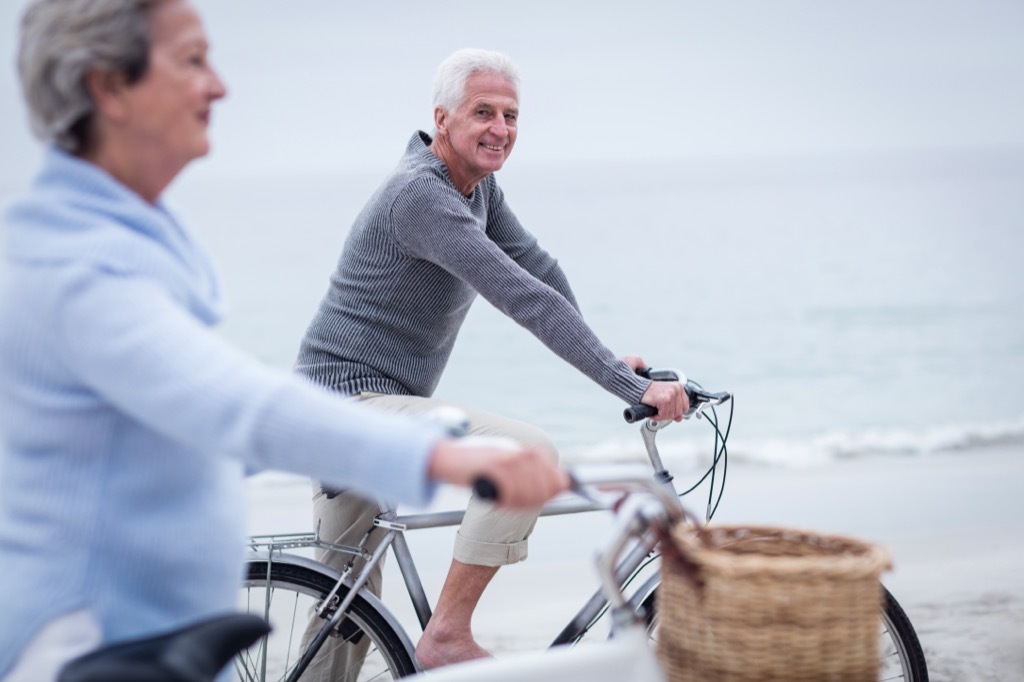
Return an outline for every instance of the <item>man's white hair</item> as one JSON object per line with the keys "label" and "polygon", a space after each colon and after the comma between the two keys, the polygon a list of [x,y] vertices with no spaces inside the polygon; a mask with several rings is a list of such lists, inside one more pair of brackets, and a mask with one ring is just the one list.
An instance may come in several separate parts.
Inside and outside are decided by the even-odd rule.
{"label": "man's white hair", "polygon": [[478,73],[495,73],[505,78],[513,87],[518,98],[520,77],[518,69],[508,56],[502,53],[487,50],[466,48],[456,51],[448,57],[439,65],[434,79],[433,106],[442,108],[448,111],[454,111],[462,102],[465,96],[466,83],[471,76]]}

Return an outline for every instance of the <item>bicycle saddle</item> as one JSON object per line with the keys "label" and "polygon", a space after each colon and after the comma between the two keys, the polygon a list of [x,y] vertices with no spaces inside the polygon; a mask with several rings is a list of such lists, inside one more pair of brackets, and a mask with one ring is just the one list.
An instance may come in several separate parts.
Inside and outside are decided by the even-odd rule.
{"label": "bicycle saddle", "polygon": [[211,682],[235,654],[248,647],[271,629],[262,618],[246,614],[228,614],[215,617],[160,635],[126,642],[102,648],[69,662],[61,672],[57,682]]}

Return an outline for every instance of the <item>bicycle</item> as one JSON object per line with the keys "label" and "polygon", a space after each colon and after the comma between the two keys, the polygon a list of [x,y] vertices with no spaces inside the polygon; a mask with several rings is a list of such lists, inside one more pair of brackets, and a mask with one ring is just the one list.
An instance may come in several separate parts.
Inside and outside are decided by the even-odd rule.
{"label": "bicycle", "polygon": [[[561,647],[552,652],[531,652],[510,657],[473,661],[422,674],[423,682],[473,682],[484,679],[494,682],[517,682],[526,678],[538,682],[561,682],[567,679],[584,679],[590,682],[665,682],[662,667],[648,640],[652,629],[651,615],[626,598],[616,574],[620,556],[630,550],[630,541],[653,551],[668,531],[685,516],[677,497],[645,471],[622,466],[605,468],[603,474],[574,475],[574,491],[604,508],[614,509],[616,518],[609,540],[595,560],[603,594],[610,605],[612,625],[609,641],[590,647]],[[232,614],[210,619],[164,635],[116,645],[93,652],[67,665],[58,682],[212,682],[231,657],[267,632],[268,626],[262,618],[243,614]],[[602,485],[616,491],[604,493],[606,501],[598,499]],[[622,500],[621,491],[641,492]]]}
{"label": "bicycle", "polygon": [[[358,546],[335,545],[319,538],[318,532],[283,535],[253,536],[250,540],[251,555],[247,559],[243,590],[245,606],[273,623],[274,631],[235,662],[238,680],[296,682],[321,647],[361,643],[368,650],[354,679],[394,679],[418,673],[412,640],[391,610],[364,587],[371,568],[391,549],[421,628],[425,627],[432,611],[405,535],[405,531],[454,526],[461,522],[464,511],[399,514],[394,506],[382,502],[380,512]],[[711,518],[721,498],[727,462],[727,443],[734,401],[729,393],[711,393],[670,370],[648,371],[653,380],[683,380],[691,403],[687,418],[703,418],[715,431],[712,464],[702,478],[681,494],[657,450],[656,433],[674,422],[654,422],[651,408],[642,404],[625,409],[626,422],[642,422],[640,432],[653,470],[651,479],[675,500],[710,478],[707,518]],[[889,591],[883,587],[881,650],[884,678],[928,682],[927,668],[922,648],[909,618]],[[644,614],[648,636],[657,636],[655,601],[661,573],[649,568],[659,557],[652,544],[637,541],[616,563],[612,579],[621,591],[640,581],[626,601],[634,613]],[[549,647],[577,644],[610,608],[607,590],[597,589],[554,639]],[[350,563],[342,574],[323,564],[289,550],[317,548],[366,559],[366,566],[357,574]],[[607,508],[591,495],[582,500],[558,499],[544,506],[540,517],[596,511]],[[324,620],[318,634],[303,651],[300,642],[310,612]],[[371,553],[365,545],[371,531],[381,528],[386,534]],[[716,406],[729,405],[728,423],[720,429]],[[715,478],[721,464],[722,479],[715,499]],[[338,679],[347,679],[347,671],[333,671]]]}
{"label": "bicycle", "polygon": [[[603,474],[590,474],[584,478],[574,475],[574,491],[604,508],[615,510],[616,518],[611,538],[595,559],[601,584],[612,610],[612,630],[609,642],[597,648],[565,647],[553,654],[524,654],[512,659],[491,659],[452,666],[426,674],[431,682],[460,682],[485,678],[492,681],[585,679],[591,682],[618,682],[625,679],[635,682],[664,682],[661,667],[648,640],[650,619],[626,600],[615,577],[617,561],[632,539],[652,550],[672,525],[684,516],[677,498],[643,471],[629,466],[607,468]],[[106,647],[73,661],[61,672],[60,682],[212,682],[231,657],[268,633],[269,627],[264,619],[247,614],[232,614],[211,618],[169,633]],[[609,486],[618,491],[602,502],[596,486]],[[639,491],[643,494],[623,499],[620,491]]]}

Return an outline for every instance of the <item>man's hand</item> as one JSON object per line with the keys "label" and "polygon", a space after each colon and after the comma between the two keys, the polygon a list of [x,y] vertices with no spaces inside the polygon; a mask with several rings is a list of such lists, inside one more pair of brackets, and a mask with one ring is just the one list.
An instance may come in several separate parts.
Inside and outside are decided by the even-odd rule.
{"label": "man's hand", "polygon": [[643,369],[648,367],[647,363],[639,356],[631,355],[626,355],[620,359],[627,364],[634,373],[639,369]]}
{"label": "man's hand", "polygon": [[499,492],[498,506],[512,508],[532,508],[539,507],[556,495],[568,489],[570,482],[568,474],[554,463],[548,455],[539,449],[481,445],[479,439],[469,439],[465,442],[447,439],[439,442],[435,449],[428,468],[428,475],[433,479],[458,485],[471,486],[479,477],[484,477],[494,484]]}
{"label": "man's hand", "polygon": [[655,420],[664,421],[670,420],[681,421],[684,414],[689,410],[689,400],[681,382],[675,381],[653,381],[641,398],[642,403],[657,408],[659,413],[654,417]]}
{"label": "man's hand", "polygon": [[[681,421],[684,415],[689,409],[689,400],[681,382],[654,381],[643,395],[640,402],[659,409],[655,419],[661,421],[673,420]],[[633,355],[626,355],[621,358],[634,372],[648,367],[647,363],[639,356]]]}

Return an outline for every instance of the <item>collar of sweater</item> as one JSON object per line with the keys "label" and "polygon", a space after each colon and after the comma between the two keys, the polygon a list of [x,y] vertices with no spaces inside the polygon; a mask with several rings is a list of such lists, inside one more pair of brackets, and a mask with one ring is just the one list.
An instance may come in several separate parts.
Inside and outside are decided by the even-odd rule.
{"label": "collar of sweater", "polygon": [[218,322],[223,314],[223,296],[212,261],[200,243],[172,217],[160,201],[152,206],[100,168],[51,146],[46,152],[42,169],[25,197],[12,205],[7,216],[7,257],[13,264],[27,266],[81,266],[101,269],[117,275],[155,278],[184,304],[208,323]]}

